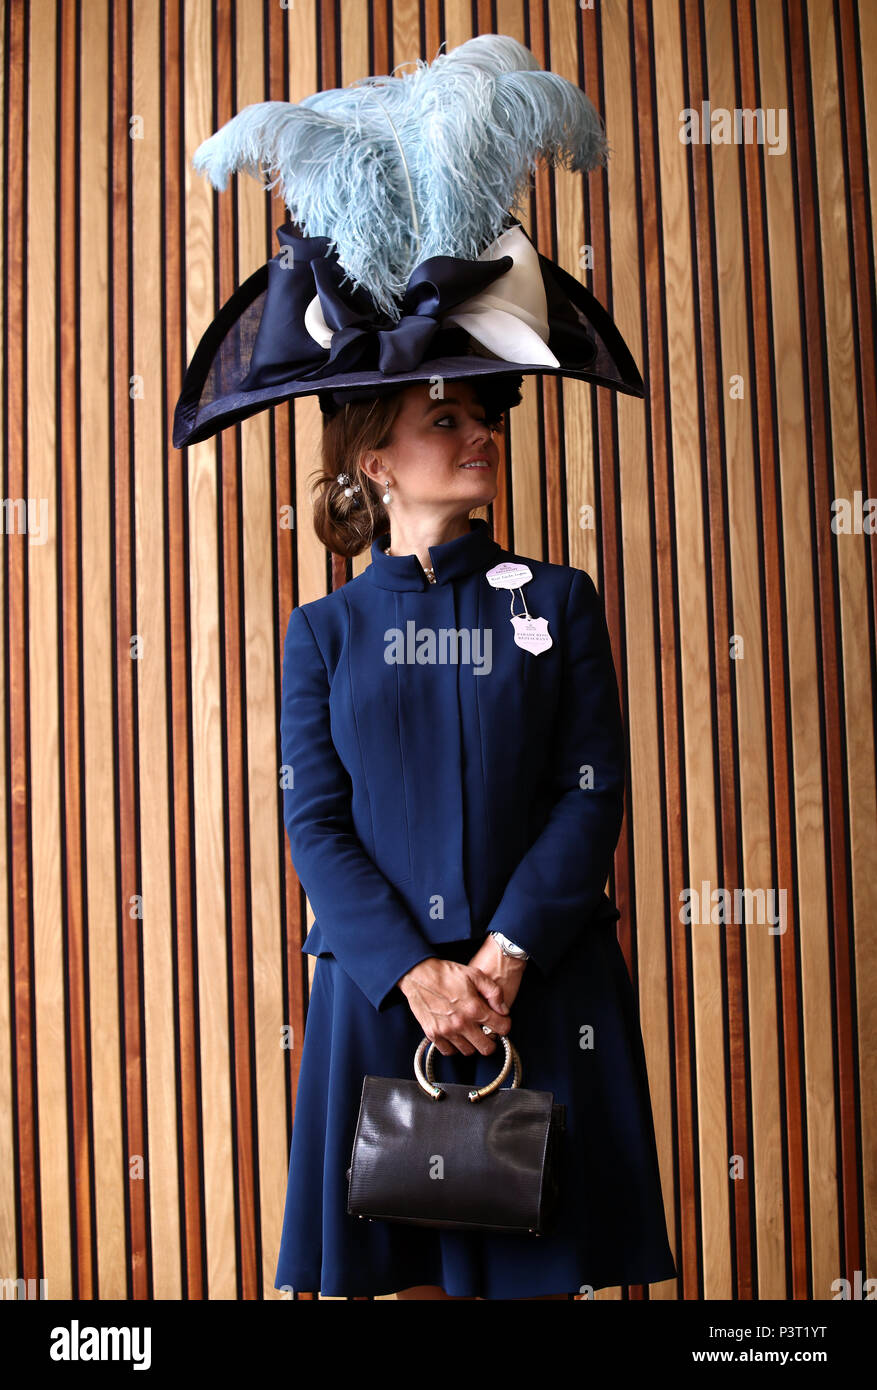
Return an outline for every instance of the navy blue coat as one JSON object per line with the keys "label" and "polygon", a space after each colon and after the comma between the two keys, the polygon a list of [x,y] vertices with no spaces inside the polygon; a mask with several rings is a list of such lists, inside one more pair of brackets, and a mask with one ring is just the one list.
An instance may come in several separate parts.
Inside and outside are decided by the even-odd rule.
{"label": "navy blue coat", "polygon": [[[625,747],[614,666],[600,599],[589,575],[575,568],[527,559],[533,578],[522,589],[530,615],[546,618],[553,645],[537,654],[515,645],[509,605],[522,612],[519,594],[490,586],[484,572],[511,556],[490,537],[486,521],[474,519],[470,533],[431,549],[436,584],[429,584],[416,556],[386,556],[387,536],[373,543],[371,566],[333,594],[294,609],[285,638],[281,738],[285,778],[284,817],[294,864],[316,917],[302,950],[313,955],[331,952],[378,1010],[405,1001],[395,983],[436,944],[471,938],[474,951],[487,930],[499,930],[529,952],[535,967],[548,976],[590,921],[619,917],[604,889],[620,830],[625,786]],[[418,630],[481,632],[480,642],[459,640],[457,662],[410,664]],[[461,743],[459,700],[471,705],[482,734],[479,765],[466,767]],[[472,834],[463,835],[466,783],[472,795]],[[398,630],[403,662],[387,662],[394,630]]]}
{"label": "navy blue coat", "polygon": [[[533,577],[522,589],[530,615],[547,619],[552,645],[536,654],[516,645],[509,611],[522,612],[520,594],[490,586],[485,572],[512,556],[491,539],[485,521],[474,520],[468,534],[430,548],[436,583],[428,583],[416,555],[388,556],[386,535],[373,543],[369,568],[338,590],[291,612],[284,647],[281,730],[284,818],[294,865],[316,916],[302,949],[317,959],[300,1062],[286,1204],[275,1287],[342,1296],[389,1294],[416,1284],[441,1284],[450,1295],[507,1298],[661,1280],[676,1275],[664,1219],[645,1060],[632,988],[614,928],[619,914],[604,891],[622,820],[626,757],[615,672],[601,602],[586,572],[526,558]],[[568,1109],[557,1230],[540,1238],[359,1221],[346,1213],[346,1178],[364,1074],[413,1077],[413,1056],[423,1034],[397,982],[415,963],[434,954],[467,962],[490,929],[500,930],[531,953],[510,1015],[526,1088],[549,1090]],[[494,1055],[437,1057],[437,1078],[481,1087],[498,1073]]]}

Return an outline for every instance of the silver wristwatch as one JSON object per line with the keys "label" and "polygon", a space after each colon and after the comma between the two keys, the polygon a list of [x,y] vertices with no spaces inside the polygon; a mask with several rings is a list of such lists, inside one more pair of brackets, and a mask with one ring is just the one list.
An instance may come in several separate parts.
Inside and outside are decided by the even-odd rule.
{"label": "silver wristwatch", "polygon": [[529,955],[524,949],[517,945],[501,932],[495,931],[488,932],[497,942],[502,952],[506,955],[513,958],[525,960],[529,960]]}

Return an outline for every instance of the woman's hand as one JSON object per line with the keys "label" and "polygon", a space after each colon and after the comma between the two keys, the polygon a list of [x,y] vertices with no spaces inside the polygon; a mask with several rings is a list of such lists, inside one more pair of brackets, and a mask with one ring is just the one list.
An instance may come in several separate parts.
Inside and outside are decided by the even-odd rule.
{"label": "woman's hand", "polygon": [[510,1009],[518,993],[523,976],[528,961],[508,956],[502,951],[494,937],[488,934],[469,963],[470,967],[475,967],[501,987],[505,1002]]}
{"label": "woman's hand", "polygon": [[499,975],[490,974],[478,964],[479,957],[494,966],[496,962],[481,947],[473,962],[467,965],[433,956],[419,962],[397,982],[425,1035],[445,1057],[457,1051],[471,1056],[476,1050],[488,1056],[497,1048],[497,1042],[482,1031],[482,1024],[487,1024],[495,1033],[506,1034],[511,1028],[507,1002],[503,998],[504,986]]}

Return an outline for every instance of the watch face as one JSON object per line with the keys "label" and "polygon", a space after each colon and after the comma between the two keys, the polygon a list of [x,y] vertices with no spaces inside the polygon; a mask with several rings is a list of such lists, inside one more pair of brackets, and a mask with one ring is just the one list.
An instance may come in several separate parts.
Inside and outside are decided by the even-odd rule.
{"label": "watch face", "polygon": [[506,954],[517,958],[528,959],[528,953],[511,941],[501,933],[491,933],[497,941],[502,951]]}

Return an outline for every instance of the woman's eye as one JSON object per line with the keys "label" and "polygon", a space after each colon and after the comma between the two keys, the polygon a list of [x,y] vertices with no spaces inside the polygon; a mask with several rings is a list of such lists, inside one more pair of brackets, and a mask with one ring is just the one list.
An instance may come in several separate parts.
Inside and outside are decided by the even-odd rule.
{"label": "woman's eye", "polygon": [[[438,417],[435,423],[439,424],[444,420],[450,420],[454,423],[456,423],[455,417],[451,414],[449,414],[442,417]],[[478,423],[487,423],[484,417],[479,417]],[[490,428],[495,428],[495,426],[490,426]]]}

